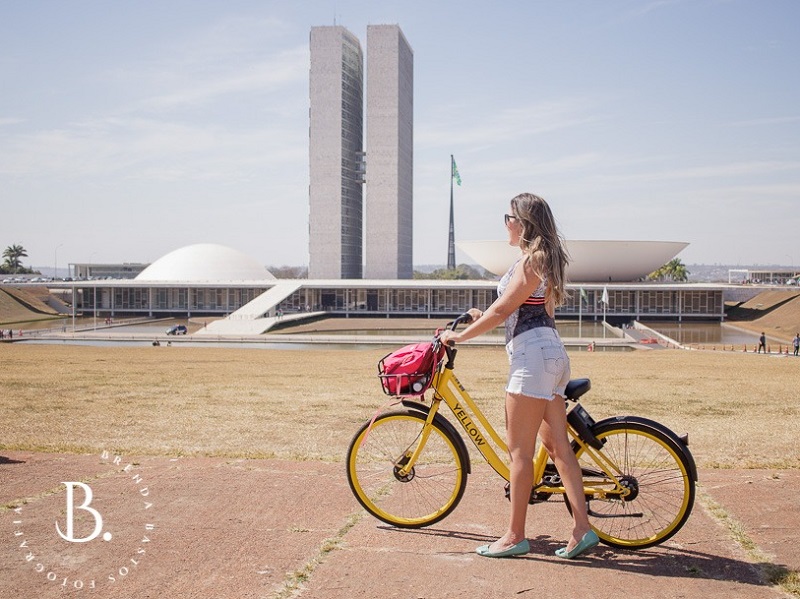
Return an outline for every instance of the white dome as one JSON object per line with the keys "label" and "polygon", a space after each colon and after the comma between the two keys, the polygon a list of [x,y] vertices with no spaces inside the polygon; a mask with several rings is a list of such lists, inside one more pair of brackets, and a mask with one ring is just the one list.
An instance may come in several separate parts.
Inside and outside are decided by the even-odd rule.
{"label": "white dome", "polygon": [[[641,279],[668,262],[689,244],[684,242],[656,241],[634,241],[566,240],[566,248],[570,255],[571,260],[566,272],[569,282],[627,282]],[[520,254],[519,248],[510,246],[507,241],[482,240],[460,242],[456,244],[481,266],[496,275],[503,275]]]}
{"label": "white dome", "polygon": [[143,270],[135,279],[142,281],[198,282],[262,281],[276,279],[271,273],[254,259],[239,251],[226,246],[215,244],[195,244],[178,249],[165,255]]}

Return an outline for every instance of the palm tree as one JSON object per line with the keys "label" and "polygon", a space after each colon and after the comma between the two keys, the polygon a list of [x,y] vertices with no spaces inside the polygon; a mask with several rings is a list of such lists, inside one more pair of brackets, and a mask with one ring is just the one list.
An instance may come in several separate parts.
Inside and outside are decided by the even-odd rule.
{"label": "palm tree", "polygon": [[649,274],[647,278],[650,280],[668,280],[676,282],[684,282],[688,280],[688,272],[685,266],[679,258],[675,258],[652,273]]}
{"label": "palm tree", "polygon": [[21,258],[28,256],[27,252],[23,246],[19,244],[15,244],[6,248],[3,253],[3,257],[5,258],[5,266],[16,274],[22,267]]}
{"label": "palm tree", "polygon": [[678,282],[684,282],[688,280],[688,272],[685,266],[680,259],[676,258],[667,263],[668,273],[672,280]]}

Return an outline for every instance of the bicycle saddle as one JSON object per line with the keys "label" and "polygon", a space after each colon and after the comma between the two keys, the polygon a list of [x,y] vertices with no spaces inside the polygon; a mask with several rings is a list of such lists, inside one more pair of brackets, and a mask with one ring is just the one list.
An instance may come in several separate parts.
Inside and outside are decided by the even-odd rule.
{"label": "bicycle saddle", "polygon": [[574,401],[590,390],[591,386],[590,379],[587,378],[571,379],[566,387],[565,394],[566,398]]}

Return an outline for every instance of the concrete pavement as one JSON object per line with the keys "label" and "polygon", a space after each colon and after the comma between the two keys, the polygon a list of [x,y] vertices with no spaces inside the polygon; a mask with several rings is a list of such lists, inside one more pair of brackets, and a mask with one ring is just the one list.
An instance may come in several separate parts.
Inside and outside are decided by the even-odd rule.
{"label": "concrete pavement", "polygon": [[[475,555],[475,547],[490,541],[503,531],[508,511],[500,480],[487,466],[475,465],[462,503],[450,517],[426,529],[406,530],[389,527],[365,514],[350,493],[342,463],[210,458],[137,457],[106,455],[72,455],[0,450],[0,595],[4,598],[94,597],[251,598],[300,597],[304,599],[375,598],[441,599],[454,597],[495,598],[544,596],[610,598],[624,596],[652,598],[779,598],[787,595],[765,582],[755,559],[765,560],[778,569],[800,570],[800,553],[795,545],[799,516],[796,497],[800,484],[798,471],[719,470],[701,472],[700,495],[688,523],[675,537],[658,547],[636,551],[619,551],[602,545],[585,556],[569,563],[552,555],[565,541],[571,520],[558,498],[530,508],[528,530],[532,553],[518,558],[488,559]],[[73,541],[63,539],[69,511],[67,482],[82,482],[94,494],[81,510],[86,488],[73,484]],[[97,531],[98,518],[88,508],[101,515],[103,535],[80,543]],[[734,538],[733,528],[739,538],[754,542],[755,549],[744,550]]]}

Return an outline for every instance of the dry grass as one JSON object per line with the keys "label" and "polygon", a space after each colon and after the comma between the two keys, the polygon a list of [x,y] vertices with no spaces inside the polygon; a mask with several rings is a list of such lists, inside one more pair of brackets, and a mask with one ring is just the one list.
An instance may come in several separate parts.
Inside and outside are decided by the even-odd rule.
{"label": "dry grass", "polygon": [[755,333],[765,332],[769,338],[780,340],[789,345],[794,337],[800,330],[800,291],[794,290],[790,291],[785,290],[765,291],[730,311],[731,324]]}
{"label": "dry grass", "polygon": [[[0,344],[0,411],[5,415],[0,426],[0,449],[83,452],[111,449],[127,454],[204,455],[341,460],[355,428],[389,400],[379,390],[375,363],[389,348],[362,350],[271,350],[159,347],[143,348]],[[635,414],[659,420],[678,432],[689,432],[692,449],[700,467],[800,467],[800,427],[796,396],[800,359],[736,353],[667,351],[572,354],[573,376],[591,377],[594,387],[583,403],[596,419],[617,414]],[[465,348],[459,353],[458,376],[493,421],[502,428],[502,391],[507,365],[503,348]]]}
{"label": "dry grass", "polygon": [[[5,287],[0,290],[0,325],[6,325],[0,328],[6,328],[12,324],[37,321],[42,320],[52,320],[58,318],[57,312],[45,304],[34,294],[27,293],[18,289]],[[20,298],[32,305],[35,305],[40,311],[31,310],[27,306],[20,302],[18,298]]]}

